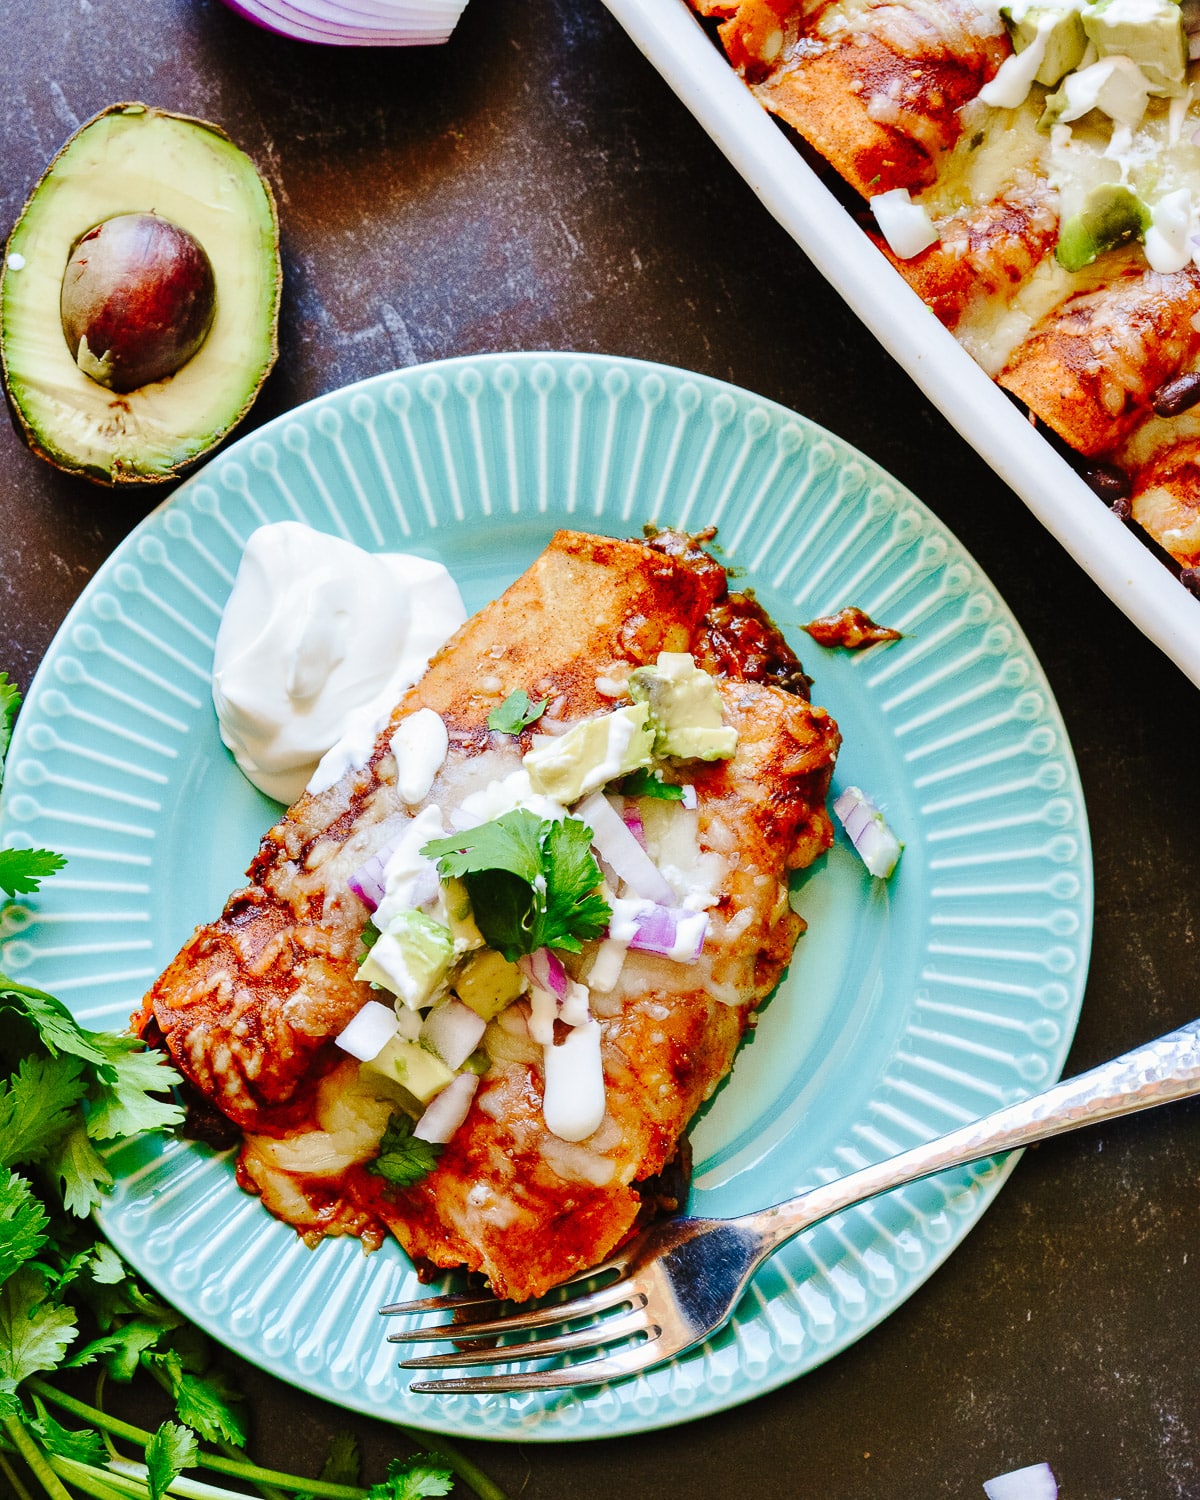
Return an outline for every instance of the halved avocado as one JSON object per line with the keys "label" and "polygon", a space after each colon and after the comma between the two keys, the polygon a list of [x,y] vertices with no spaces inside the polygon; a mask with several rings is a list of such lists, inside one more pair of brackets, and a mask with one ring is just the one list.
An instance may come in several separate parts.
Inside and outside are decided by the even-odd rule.
{"label": "halved avocado", "polygon": [[[80,128],[56,155],[28,201],[9,238],[0,283],[0,356],[6,393],[17,424],[32,449],[56,466],[108,485],[157,482],[177,476],[222,440],[247,412],[277,356],[277,331],[281,281],[278,223],[273,194],[249,158],[213,125],[134,102],[113,105]],[[123,215],[153,216],[177,227],[201,247],[211,265],[216,307],[196,350],[175,372],[121,392],[101,383],[105,350],[82,346],[78,363],[64,333],[63,274],[85,235]]]}

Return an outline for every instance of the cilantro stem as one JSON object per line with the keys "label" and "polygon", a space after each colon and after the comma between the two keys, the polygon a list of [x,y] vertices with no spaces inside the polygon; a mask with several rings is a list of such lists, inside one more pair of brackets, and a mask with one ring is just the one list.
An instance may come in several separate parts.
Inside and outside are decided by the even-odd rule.
{"label": "cilantro stem", "polygon": [[[141,1477],[96,1468],[65,1456],[52,1456],[49,1461],[56,1474],[82,1487],[95,1486],[89,1492],[99,1496],[101,1486],[106,1496],[125,1497],[129,1500],[145,1500],[149,1492],[147,1481]],[[182,1497],[186,1500],[236,1500],[229,1490],[178,1476],[167,1487],[165,1493]]]}
{"label": "cilantro stem", "polygon": [[[248,1481],[277,1486],[290,1491],[302,1491],[323,1500],[363,1500],[366,1489],[302,1477],[264,1468],[248,1461],[223,1457],[200,1448],[198,1465]],[[434,1449],[444,1456],[455,1474],[482,1500],[508,1500],[506,1493],[457,1448],[436,1435],[425,1433],[397,1424],[397,1430],[418,1449]],[[27,1385],[46,1401],[100,1429],[144,1448],[152,1434],[61,1392],[40,1378],[33,1377]]]}
{"label": "cilantro stem", "polygon": [[61,1483],[41,1450],[17,1418],[9,1416],[4,1419],[4,1428],[20,1455],[52,1500],[73,1500],[69,1492]]}
{"label": "cilantro stem", "polygon": [[[300,1491],[329,1500],[361,1500],[365,1493],[364,1488],[330,1483],[266,1469],[249,1461],[229,1458],[200,1449],[197,1462],[201,1466],[242,1479],[276,1485],[291,1491]],[[106,1432],[144,1448],[153,1434],[58,1391],[40,1378],[31,1378],[27,1385],[48,1402]]]}
{"label": "cilantro stem", "polygon": [[0,1452],[0,1475],[4,1476],[17,1500],[32,1500],[32,1496],[13,1467],[5,1453]]}

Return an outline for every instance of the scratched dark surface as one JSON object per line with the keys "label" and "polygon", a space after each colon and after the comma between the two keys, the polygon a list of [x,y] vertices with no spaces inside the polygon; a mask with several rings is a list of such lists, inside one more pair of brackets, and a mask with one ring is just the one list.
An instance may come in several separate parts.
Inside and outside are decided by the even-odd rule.
{"label": "scratched dark surface", "polygon": [[[878,348],[743,185],[596,0],[473,0],[450,45],[420,53],[321,49],[268,36],[207,0],[48,0],[6,10],[0,58],[0,218],[7,228],[52,153],[76,125],[114,100],[140,99],[217,121],[259,161],[279,196],[286,275],[280,361],[251,418],[252,424],[363,375],[444,356],[502,349],[571,348],[652,358],[725,378],[800,410],[860,446],[920,494],[955,531],[1005,595],[1042,659],[1073,738],[1088,801],[1096,865],[1096,932],[1088,994],[1068,1070],[1075,1071],[1200,1013],[1196,976],[1200,903],[1200,697],[1074,566]],[[877,1330],[802,1381],[725,1414],[649,1436],[558,1445],[471,1444],[472,1455],[516,1496],[549,1500],[755,1495],[761,1499],[914,1500],[981,1495],[982,1479],[1013,1466],[1049,1459],[1067,1500],[1169,1500],[1200,1496],[1200,1375],[1194,1330],[1200,1295],[1200,1108],[1186,1104],[1047,1144],[1029,1152],[991,1210],[941,1271]],[[57,473],[28,454],[6,425],[0,432],[0,664],[26,686],[66,610],[108,552],[160,496],[119,497]],[[334,1429],[358,1431],[374,1479],[396,1443],[385,1425],[345,1414],[245,1368],[260,1462],[315,1471]]]}

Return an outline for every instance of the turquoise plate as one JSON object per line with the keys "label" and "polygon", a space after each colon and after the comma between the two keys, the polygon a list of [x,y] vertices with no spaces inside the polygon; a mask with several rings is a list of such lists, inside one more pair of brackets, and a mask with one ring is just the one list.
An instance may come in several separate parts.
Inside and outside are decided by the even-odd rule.
{"label": "turquoise plate", "polygon": [[[501,592],[561,525],[625,535],[648,523],[719,528],[719,552],[786,630],[846,737],[835,785],[858,783],[881,800],[907,848],[892,881],[874,882],[841,841],[804,880],[799,901],[810,928],[735,1070],[695,1127],[694,1211],[722,1216],[763,1205],[948,1129],[1048,1084],[1061,1070],[1082,1000],[1091,932],[1091,863],[1085,812],[1070,745],[1046,680],[1017,624],[980,569],[922,504],[851,447],[788,410],[703,376],[625,360],[565,353],[473,357],[384,375],[317,400],[235,443],[184,485],[118,548],[79,600],[47,655],[20,718],[5,792],[3,841],[59,849],[70,861],[31,904],[9,904],[0,936],[0,967],[61,996],[89,1026],[120,1027],[195,923],[215,916],[278,810],[239,775],[219,742],[208,687],[214,635],[247,535],[262,522],[294,517],[372,549],[406,549],[445,561],[474,609]],[[409,1262],[393,1244],[368,1257],[350,1240],[309,1248],[236,1187],[231,1157],[183,1141],[147,1138],[109,1153],[117,1185],[99,1217],[105,1232],[148,1281],[197,1323],[248,1360],[334,1403],[437,1431],[525,1441],[589,1438],[654,1429],[740,1403],[814,1368],[877,1324],[938,1266],[981,1215],[1006,1173],[996,1162],[948,1173],[843,1214],[792,1243],[757,1275],[731,1325],[704,1347],[633,1380],[557,1396],[413,1396],[375,1309],[417,1288]],[[798,629],[802,622],[851,602],[905,633],[899,642],[859,654],[822,650]]]}

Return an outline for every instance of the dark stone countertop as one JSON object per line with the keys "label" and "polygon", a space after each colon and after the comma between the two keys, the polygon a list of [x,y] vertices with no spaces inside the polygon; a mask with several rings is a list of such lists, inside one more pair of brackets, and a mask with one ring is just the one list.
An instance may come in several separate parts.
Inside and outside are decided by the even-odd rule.
{"label": "dark stone countertop", "polygon": [[[1043,663],[1071,733],[1087,797],[1095,855],[1096,927],[1088,993],[1067,1070],[1077,1072],[1196,1013],[1200,695],[1084,576],[858,325],[596,0],[473,0],[449,46],[425,51],[326,50],[268,36],[211,0],[47,0],[8,18],[1,55],[2,221],[10,223],[51,155],[76,125],[116,99],[141,99],[219,122],[266,170],[280,200],[285,275],[281,362],[251,416],[251,425],[355,379],[402,365],[484,350],[559,348],[640,356],[713,374],[795,408],[858,445],[918,493],[960,538],[1006,597]],[[848,1351],[801,1380],[736,1410],[657,1434],[576,1444],[469,1445],[486,1470],[524,1500],[752,1494],[762,1499],[913,1500],[982,1495],[981,1480],[1016,1465],[1049,1459],[1069,1500],[1169,1500],[1200,1495],[1200,1371],[1191,1321],[1200,1289],[1200,1106],[1182,1104],[1032,1149],[968,1240],[914,1297]],[[25,687],[68,607],[116,543],[162,495],[115,495],[53,472],[0,431],[0,663]],[[254,1451],[268,1464],[317,1466],[334,1429],[355,1429],[376,1479],[397,1444],[384,1423],[348,1415],[243,1367],[254,1413]]]}

